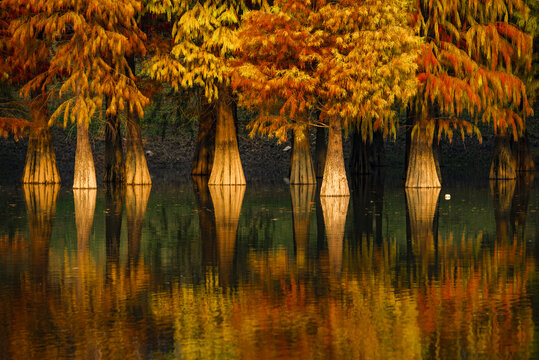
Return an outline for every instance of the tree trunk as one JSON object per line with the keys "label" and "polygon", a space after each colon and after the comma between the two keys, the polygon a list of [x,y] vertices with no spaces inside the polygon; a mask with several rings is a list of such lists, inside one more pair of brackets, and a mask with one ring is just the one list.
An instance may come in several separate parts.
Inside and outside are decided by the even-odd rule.
{"label": "tree trunk", "polygon": [[56,163],[56,158],[53,147],[52,139],[48,125],[48,119],[46,102],[41,102],[34,100],[30,106],[32,124],[36,127],[31,128],[29,138],[25,165],[22,182],[32,184],[51,184],[60,183],[60,178]]}
{"label": "tree trunk", "polygon": [[142,141],[140,122],[137,114],[127,114],[127,130],[126,153],[125,167],[126,177],[126,185],[149,185],[152,183],[145,156]]}
{"label": "tree trunk", "polygon": [[213,203],[215,214],[216,234],[219,257],[219,272],[222,285],[231,282],[232,270],[235,251],[237,231],[242,204],[245,192],[245,186],[221,186],[209,185],[209,189]]}
{"label": "tree trunk", "polygon": [[317,126],[316,129],[316,139],[315,158],[315,162],[316,178],[323,178],[324,169],[327,150],[326,133],[325,128]]}
{"label": "tree trunk", "polygon": [[293,130],[294,136],[293,147],[291,155],[290,166],[290,185],[312,184],[316,184],[316,179],[311,154],[309,132],[308,125],[299,125]]}
{"label": "tree trunk", "polygon": [[328,139],[328,147],[324,172],[320,196],[349,196],[349,190],[344,163],[342,140],[342,127],[340,119],[331,119],[330,123]]}
{"label": "tree trunk", "polygon": [[293,226],[293,233],[296,256],[296,263],[299,269],[305,268],[306,263],[310,229],[311,207],[316,189],[316,185],[291,185],[290,187],[292,204]]}
{"label": "tree trunk", "polygon": [[516,179],[516,158],[513,153],[510,144],[510,134],[501,134],[495,136],[495,142],[494,153],[491,165],[489,179]]}
{"label": "tree trunk", "polygon": [[107,115],[105,122],[105,154],[104,158],[105,162],[104,171],[104,183],[122,184],[125,180],[125,168],[121,134],[119,116],[117,115]]}
{"label": "tree trunk", "polygon": [[410,188],[432,188],[441,187],[441,185],[436,168],[432,147],[432,141],[433,135],[422,121],[419,121],[415,126],[414,132],[410,139],[410,149],[405,187]]}
{"label": "tree trunk", "polygon": [[346,219],[349,201],[349,197],[347,196],[331,197],[325,196],[320,199],[324,217],[324,221],[327,239],[329,258],[330,274],[337,277],[341,274],[342,263],[343,241],[345,228]]}
{"label": "tree trunk", "polygon": [[142,227],[149,197],[151,190],[151,186],[147,185],[133,185],[131,186],[126,186],[126,193],[125,200],[128,236],[128,260],[129,266],[137,266],[140,254],[140,246],[142,234]]}
{"label": "tree trunk", "polygon": [[358,130],[355,130],[352,134],[352,150],[349,164],[351,173],[355,175],[364,175],[371,174],[375,168],[382,167],[385,160],[384,142],[383,144],[383,135],[379,132],[374,132],[372,143],[368,139],[364,141]]}
{"label": "tree trunk", "polygon": [[93,189],[97,188],[95,168],[88,130],[88,124],[77,120],[77,140],[75,160],[74,180],[73,189]]}
{"label": "tree trunk", "polygon": [[529,140],[527,130],[525,130],[523,134],[517,142],[513,143],[514,153],[516,157],[516,171],[521,172],[532,172],[535,170],[533,158],[531,153],[530,148]]}
{"label": "tree trunk", "polygon": [[414,123],[415,113],[413,109],[409,106],[406,117],[405,138],[405,150],[404,167],[403,174],[402,178],[406,181],[409,164],[410,155],[411,141],[411,136],[413,128]]}
{"label": "tree trunk", "polygon": [[369,144],[365,141],[363,141],[362,137],[357,129],[352,131],[352,147],[351,154],[349,162],[350,172],[355,175],[365,175],[371,173],[371,163],[369,158],[370,154]]}
{"label": "tree trunk", "polygon": [[193,184],[199,222],[203,254],[202,254],[204,266],[216,266],[218,263],[218,253],[216,241],[216,226],[213,205],[208,185],[208,176],[193,176]]}
{"label": "tree trunk", "polygon": [[214,104],[208,104],[204,97],[201,113],[199,119],[199,129],[197,139],[195,152],[192,167],[192,175],[202,175],[209,176],[211,173],[213,163],[215,147],[216,128],[217,118],[216,110]]}
{"label": "tree trunk", "polygon": [[407,213],[410,227],[410,244],[415,256],[423,260],[421,266],[423,275],[427,274],[430,262],[435,254],[434,237],[434,227],[438,204],[440,188],[406,188]]}
{"label": "tree trunk", "polygon": [[216,135],[214,161],[209,181],[209,185],[245,185],[246,183],[239,153],[234,114],[234,104],[231,96],[231,92],[229,88],[220,90],[219,98],[217,101],[217,116]]}
{"label": "tree trunk", "polygon": [[28,222],[30,230],[31,248],[31,261],[32,277],[45,285],[48,272],[49,247],[56,207],[57,198],[60,188],[60,184],[24,184],[23,187],[28,217]]}

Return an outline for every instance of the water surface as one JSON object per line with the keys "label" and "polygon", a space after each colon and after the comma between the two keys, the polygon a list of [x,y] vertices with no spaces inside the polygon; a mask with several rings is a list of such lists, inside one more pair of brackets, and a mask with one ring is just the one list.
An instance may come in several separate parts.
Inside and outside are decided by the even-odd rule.
{"label": "water surface", "polygon": [[536,264],[539,254],[539,199],[530,176],[516,181],[453,184],[442,189],[408,190],[377,177],[355,183],[351,198],[318,198],[316,187],[279,185],[209,186],[199,177],[191,183],[105,190],[73,190],[52,186],[0,187],[0,358],[11,359],[350,359],[524,359],[537,357],[539,320],[539,286]]}

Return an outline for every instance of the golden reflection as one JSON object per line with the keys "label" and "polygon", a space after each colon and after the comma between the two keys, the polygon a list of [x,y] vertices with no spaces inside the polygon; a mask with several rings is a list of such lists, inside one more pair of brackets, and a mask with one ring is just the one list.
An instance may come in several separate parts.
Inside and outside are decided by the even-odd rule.
{"label": "golden reflection", "polygon": [[[229,287],[238,223],[245,187],[210,186],[214,206],[220,268],[208,267],[202,283],[176,279],[169,285],[155,284],[154,270],[144,263],[145,256],[131,264],[124,261],[114,262],[107,271],[87,248],[95,196],[74,194],[79,251],[77,255],[67,252],[56,277],[50,277],[47,288],[22,276],[20,290],[13,299],[0,295],[0,313],[8,335],[0,343],[8,349],[9,358],[101,358],[105,359],[170,358],[195,359],[229,358],[234,359],[309,359],[324,358],[347,359],[439,359],[472,358],[501,359],[530,357],[534,331],[533,314],[528,287],[536,271],[534,257],[520,237],[494,238],[484,230],[471,234],[469,230],[440,232],[438,242],[434,245],[439,190],[408,189],[406,193],[411,239],[417,259],[410,265],[404,240],[392,235],[375,244],[362,241],[357,251],[335,253],[352,246],[343,237],[348,202],[341,197],[322,199],[328,242],[331,271],[323,271],[323,256],[309,258],[309,270],[297,275],[302,264],[290,260],[286,248],[275,246],[268,252],[241,249],[238,253],[247,253],[250,276],[238,279],[233,288]],[[167,342],[166,349],[152,352],[151,347]],[[495,198],[502,203],[516,203],[498,194]],[[140,195],[133,194],[135,203],[141,204]],[[139,214],[141,224],[145,211],[132,211]],[[422,257],[429,258],[426,267]]]}
{"label": "golden reflection", "polygon": [[440,188],[406,188],[407,216],[409,227],[410,243],[413,254],[421,259],[422,267],[422,273],[425,273],[427,267],[435,255],[435,233],[434,229],[435,219],[437,215],[437,211]]}
{"label": "golden reflection", "polygon": [[296,260],[298,268],[303,269],[306,265],[310,231],[311,205],[313,204],[314,196],[316,189],[316,185],[291,185],[290,188],[292,204],[293,226],[293,233],[296,255]]}
{"label": "golden reflection", "polygon": [[323,213],[328,247],[329,262],[330,274],[337,276],[341,273],[343,246],[343,240],[348,207],[350,196],[344,196],[334,197],[322,196],[320,200]]}
{"label": "golden reflection", "polygon": [[130,265],[136,265],[138,263],[140,255],[140,246],[142,235],[142,229],[148,201],[151,190],[151,185],[127,185],[125,192],[125,201],[127,222],[128,240],[128,260]]}
{"label": "golden reflection", "polygon": [[123,199],[125,195],[125,186],[116,186],[112,184],[108,184],[105,189],[105,204],[106,208],[105,213],[105,231],[106,253],[106,273],[109,275],[113,267],[117,267],[119,265],[120,257],[120,243],[123,208]]}
{"label": "golden reflection", "polygon": [[494,211],[496,226],[496,233],[498,240],[504,241],[510,237],[510,216],[512,200],[515,192],[516,180],[490,180],[490,185],[494,206]]}
{"label": "golden reflection", "polygon": [[215,266],[218,262],[218,255],[216,239],[216,229],[214,211],[208,184],[209,176],[193,176],[192,178],[199,222],[202,245],[202,249],[203,263],[207,266]]}
{"label": "golden reflection", "polygon": [[227,283],[231,280],[236,242],[237,231],[242,204],[245,192],[245,186],[235,186],[209,185],[209,189],[212,199],[215,217],[217,243],[219,256],[219,271],[221,278],[221,282]]}
{"label": "golden reflection", "polygon": [[60,188],[60,184],[24,184],[23,187],[30,231],[31,248],[30,255],[30,261],[32,268],[32,276],[40,279],[45,283],[48,273],[49,245],[51,237],[54,217],[56,210],[56,202]]}

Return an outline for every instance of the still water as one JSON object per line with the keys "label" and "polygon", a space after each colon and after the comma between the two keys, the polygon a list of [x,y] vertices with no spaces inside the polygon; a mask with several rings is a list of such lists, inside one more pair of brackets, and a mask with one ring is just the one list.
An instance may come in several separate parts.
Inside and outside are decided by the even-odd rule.
{"label": "still water", "polygon": [[208,187],[201,178],[175,186],[129,187],[119,190],[73,190],[52,186],[0,187],[0,359],[511,359],[538,358],[539,333],[539,281],[536,263],[539,259],[539,197],[531,176],[515,181],[448,185],[442,189],[404,190],[401,184],[392,185],[378,177],[356,184],[350,198],[318,198],[316,186],[261,185]]}

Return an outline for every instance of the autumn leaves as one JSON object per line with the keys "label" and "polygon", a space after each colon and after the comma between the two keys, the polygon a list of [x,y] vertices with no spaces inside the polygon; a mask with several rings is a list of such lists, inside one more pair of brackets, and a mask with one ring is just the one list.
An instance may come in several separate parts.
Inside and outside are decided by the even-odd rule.
{"label": "autumn leaves", "polygon": [[[209,113],[201,124],[201,130],[210,131],[208,145],[197,145],[211,159],[218,159],[216,169],[209,161],[203,172],[211,177],[211,184],[242,186],[245,182],[237,145],[234,117],[237,104],[249,108],[257,114],[248,125],[253,133],[282,139],[313,126],[331,128],[329,143],[337,147],[328,152],[326,164],[338,164],[327,173],[340,179],[325,179],[324,195],[344,195],[348,193],[342,150],[342,133],[353,129],[365,141],[372,138],[374,132],[395,136],[398,123],[397,114],[407,108],[412,142],[420,142],[426,146],[407,145],[412,150],[408,163],[424,159],[433,161],[431,142],[445,133],[451,138],[459,128],[462,135],[477,133],[476,121],[492,122],[496,133],[511,130],[517,140],[531,110],[519,71],[531,67],[532,38],[513,23],[516,15],[528,12],[523,0],[461,1],[400,0],[388,2],[340,0],[336,1],[278,0],[271,3],[238,0],[186,1],[89,0],[81,1],[51,0],[3,0],[2,15],[8,24],[1,39],[8,62],[0,62],[2,73],[12,74],[21,69],[26,77],[11,75],[11,84],[27,97],[48,99],[54,94],[60,101],[48,123],[73,121],[86,128],[92,119],[104,114],[111,119],[118,117],[127,123],[126,179],[138,183],[151,183],[142,148],[139,121],[149,100],[143,90],[150,81],[154,87],[199,89]],[[408,187],[440,186],[439,174],[432,173],[432,164],[417,163],[411,165],[407,178],[434,179],[407,183]],[[311,157],[297,156],[290,166],[302,169],[312,169]],[[314,176],[300,176],[309,183],[315,182]],[[91,150],[85,148],[83,156],[91,156]],[[52,105],[45,103],[43,113]]]}

